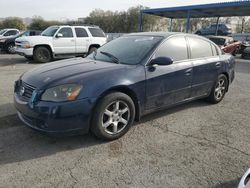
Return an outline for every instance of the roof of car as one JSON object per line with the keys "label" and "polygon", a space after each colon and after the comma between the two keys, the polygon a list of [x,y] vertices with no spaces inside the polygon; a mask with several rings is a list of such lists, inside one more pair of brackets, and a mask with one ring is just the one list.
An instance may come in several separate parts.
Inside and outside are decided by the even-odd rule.
{"label": "roof of car", "polygon": [[233,39],[233,37],[227,36],[207,36],[207,38],[218,38],[229,39]]}
{"label": "roof of car", "polygon": [[131,33],[126,36],[157,36],[166,38],[174,35],[179,35],[190,36],[194,36],[202,38],[204,38],[204,37],[194,34],[183,33],[179,32],[140,32],[136,33]]}

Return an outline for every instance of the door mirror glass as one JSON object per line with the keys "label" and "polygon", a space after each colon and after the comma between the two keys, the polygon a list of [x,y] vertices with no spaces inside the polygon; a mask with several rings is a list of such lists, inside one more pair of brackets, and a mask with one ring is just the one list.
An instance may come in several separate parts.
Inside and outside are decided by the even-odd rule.
{"label": "door mirror glass", "polygon": [[151,60],[150,65],[155,65],[164,66],[169,65],[173,63],[173,60],[171,58],[167,57],[158,57],[156,58]]}
{"label": "door mirror glass", "polygon": [[59,33],[56,35],[56,38],[60,38],[63,37],[63,34]]}

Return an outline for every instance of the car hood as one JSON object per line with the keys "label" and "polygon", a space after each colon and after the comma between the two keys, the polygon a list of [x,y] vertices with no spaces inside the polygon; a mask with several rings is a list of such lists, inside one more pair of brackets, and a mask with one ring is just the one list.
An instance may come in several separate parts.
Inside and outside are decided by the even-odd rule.
{"label": "car hood", "polygon": [[38,35],[39,36],[28,36],[20,37],[15,40],[16,42],[20,42],[27,41],[31,43],[32,44],[40,43],[42,42],[44,43],[45,41],[49,41],[53,38],[51,37],[42,36]]}
{"label": "car hood", "polygon": [[51,85],[53,86],[61,83],[64,82],[63,84],[69,82],[74,82],[75,83],[80,82],[83,80],[77,78],[83,77],[84,75],[91,74],[96,74],[97,72],[104,71],[112,71],[115,69],[120,69],[125,67],[128,65],[124,65],[106,62],[99,61],[95,61],[90,59],[84,58],[72,58],[74,59],[69,59],[55,62],[40,66],[29,71],[24,73],[21,77],[20,79],[24,82],[36,88],[41,89],[42,89]]}

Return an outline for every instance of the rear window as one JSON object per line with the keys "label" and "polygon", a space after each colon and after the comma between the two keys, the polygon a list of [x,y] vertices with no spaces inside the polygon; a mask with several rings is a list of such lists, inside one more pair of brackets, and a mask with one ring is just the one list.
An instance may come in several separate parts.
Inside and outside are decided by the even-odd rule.
{"label": "rear window", "polygon": [[103,31],[101,29],[97,28],[88,28],[90,32],[93,37],[105,37],[105,35]]}
{"label": "rear window", "polygon": [[191,57],[192,59],[208,57],[213,56],[212,48],[211,47],[211,43],[205,40],[199,38],[193,37],[188,37],[190,47],[191,51]]}
{"label": "rear window", "polygon": [[79,38],[88,37],[88,35],[85,29],[83,28],[75,28],[76,36]]}

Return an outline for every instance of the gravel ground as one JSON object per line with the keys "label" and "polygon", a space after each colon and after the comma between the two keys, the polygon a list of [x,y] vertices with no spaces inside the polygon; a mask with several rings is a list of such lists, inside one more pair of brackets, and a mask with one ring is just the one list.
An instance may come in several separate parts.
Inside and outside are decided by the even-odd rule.
{"label": "gravel ground", "polygon": [[199,187],[205,188],[209,187],[223,187],[227,188],[236,187],[242,174],[250,165],[250,128],[250,61],[242,60],[237,60],[236,71],[236,78],[224,100],[220,104],[212,105],[200,100],[152,114],[142,118],[141,122],[135,124],[125,136],[118,140],[111,142],[102,142],[90,135],[54,138],[42,135],[27,128],[18,119],[12,102],[13,83],[23,72],[38,65],[16,55],[0,54],[0,61],[0,187],[6,188],[11,187],[112,187],[165,187],[172,188],[188,187],[192,188]]}

